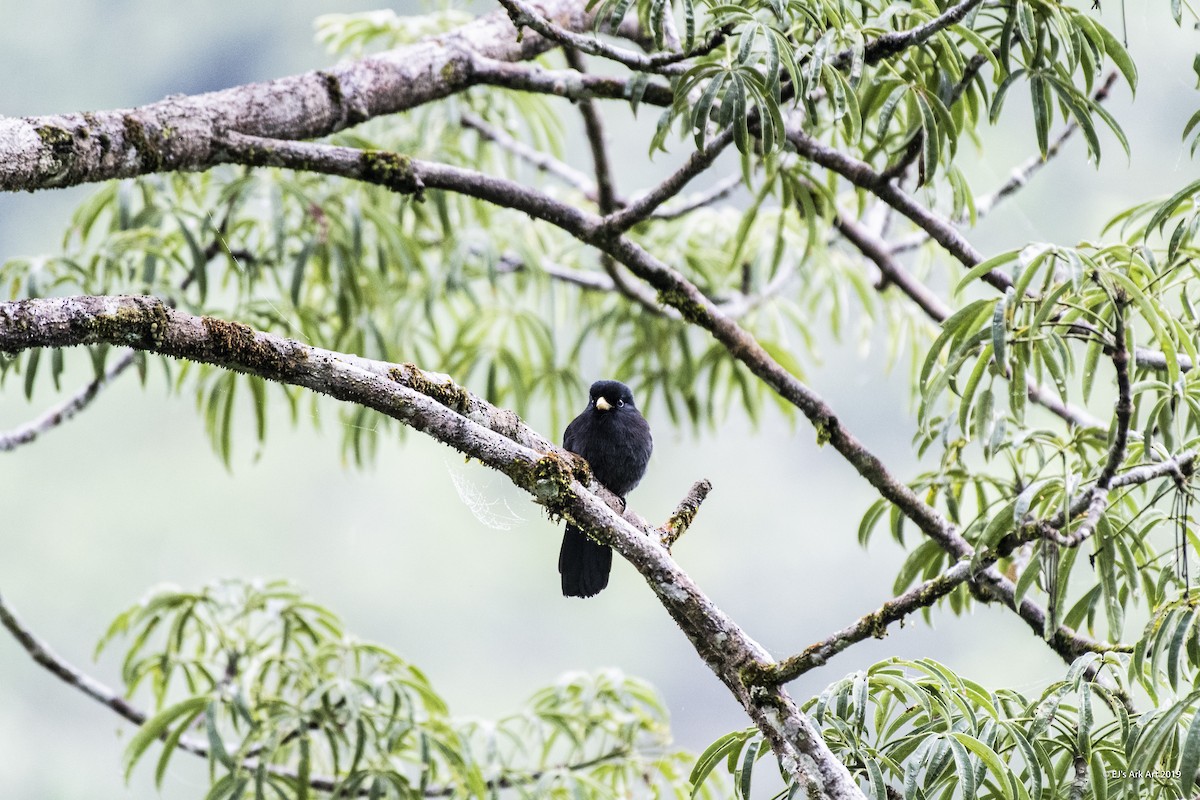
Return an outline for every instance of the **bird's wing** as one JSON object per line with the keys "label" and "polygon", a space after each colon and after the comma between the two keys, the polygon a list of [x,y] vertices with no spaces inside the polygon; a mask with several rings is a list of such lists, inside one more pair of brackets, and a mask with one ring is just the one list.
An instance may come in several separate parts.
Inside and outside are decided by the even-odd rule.
{"label": "bird's wing", "polygon": [[572,452],[579,453],[579,448],[583,444],[579,440],[582,436],[586,427],[586,422],[584,418],[585,412],[569,423],[563,435],[563,447],[567,450]]}

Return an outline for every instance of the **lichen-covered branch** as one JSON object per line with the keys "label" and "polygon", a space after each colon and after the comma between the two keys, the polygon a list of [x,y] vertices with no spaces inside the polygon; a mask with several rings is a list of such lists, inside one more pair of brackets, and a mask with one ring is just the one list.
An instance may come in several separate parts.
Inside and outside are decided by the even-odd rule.
{"label": "lichen-covered branch", "polygon": [[[771,656],[718,608],[679,567],[658,540],[630,524],[589,488],[590,476],[584,461],[546,442],[544,448],[532,449],[467,416],[490,406],[451,382],[435,381],[411,365],[391,367],[381,376],[380,365],[256,331],[242,324],[182,313],[156,298],[102,296],[27,300],[0,304],[0,349],[16,353],[30,348],[109,343],[204,363],[298,386],[379,411],[505,474],[553,515],[564,517],[610,546],[635,567],[709,667],[724,682],[763,733],[789,777],[813,797],[862,798],[848,770],[829,751],[815,727],[782,689],[755,689],[742,678],[746,666],[768,664]],[[528,430],[512,414],[501,426],[521,434]],[[503,419],[502,413],[482,414],[484,420]],[[522,438],[545,442],[542,437],[526,433]]]}
{"label": "lichen-covered branch", "polygon": [[[519,38],[506,13],[498,10],[450,32],[409,45],[330,68],[194,96],[176,95],[138,108],[19,118],[0,117],[0,191],[36,190],[167,171],[211,168],[219,136],[230,130],[282,139],[305,139],[323,136],[377,117],[398,112],[449,96],[496,76],[486,65],[528,60],[557,45],[531,30]],[[541,17],[566,30],[589,30],[595,17],[577,0],[529,0]],[[670,90],[648,86],[644,103],[670,102]]]}
{"label": "lichen-covered branch", "polygon": [[103,374],[93,379],[72,396],[48,409],[36,418],[7,432],[0,432],[0,452],[9,451],[35,440],[42,434],[66,422],[89,406],[103,389],[135,362],[137,354],[136,350],[126,350],[106,368]]}
{"label": "lichen-covered branch", "polygon": [[[811,421],[821,442],[829,443],[883,496],[955,559],[972,556],[975,550],[954,525],[888,470],[881,460],[843,426],[831,406],[774,359],[754,337],[682,275],[625,237],[614,236],[601,219],[517,183],[461,168],[426,162],[390,153],[307,143],[277,142],[232,133],[226,138],[228,160],[258,166],[278,166],[337,175],[379,184],[401,193],[412,194],[435,188],[457,192],[520,211],[557,226],[584,243],[608,253],[657,290],[660,301],[675,308],[688,321],[706,330],[765,384],[798,409]],[[993,569],[982,587],[1013,608],[1031,625],[1045,614],[1027,600],[1014,607],[1015,585]],[[1069,662],[1080,653],[1070,649],[1083,637],[1062,628],[1063,649],[1056,649]]]}
{"label": "lichen-covered branch", "polygon": [[883,638],[889,625],[901,621],[911,614],[934,603],[971,578],[973,568],[970,561],[959,561],[943,574],[928,580],[885,603],[877,610],[865,615],[851,625],[808,647],[800,653],[781,660],[767,668],[760,670],[754,677],[755,681],[765,685],[785,683],[794,680],[814,668],[823,666],[829,659],[853,645],[870,637]]}

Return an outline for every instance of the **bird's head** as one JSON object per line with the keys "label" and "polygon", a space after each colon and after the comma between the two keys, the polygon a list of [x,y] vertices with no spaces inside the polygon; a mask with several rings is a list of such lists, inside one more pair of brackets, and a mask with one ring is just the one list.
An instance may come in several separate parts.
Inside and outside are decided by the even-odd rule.
{"label": "bird's head", "polygon": [[612,380],[602,380],[594,383],[590,390],[590,404],[599,411],[604,412],[618,409],[635,407],[632,392],[628,386],[618,381]]}

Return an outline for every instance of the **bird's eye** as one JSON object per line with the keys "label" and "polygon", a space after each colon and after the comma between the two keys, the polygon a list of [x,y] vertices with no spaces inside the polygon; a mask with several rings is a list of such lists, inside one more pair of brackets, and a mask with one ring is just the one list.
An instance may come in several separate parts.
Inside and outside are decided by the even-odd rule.
{"label": "bird's eye", "polygon": [[624,400],[618,400],[618,406],[623,407],[625,404]]}

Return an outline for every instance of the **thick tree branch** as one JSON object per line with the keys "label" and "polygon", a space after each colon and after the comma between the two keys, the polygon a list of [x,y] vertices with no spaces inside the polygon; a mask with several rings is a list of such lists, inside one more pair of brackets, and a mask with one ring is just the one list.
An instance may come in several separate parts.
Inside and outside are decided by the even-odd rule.
{"label": "thick tree branch", "polygon": [[7,432],[0,432],[0,452],[10,451],[22,445],[32,442],[42,434],[66,422],[90,405],[100,391],[134,363],[137,355],[136,350],[126,350],[106,368],[104,373],[87,384],[71,397],[52,407],[35,419]]}
{"label": "thick tree branch", "polygon": [[[281,166],[336,175],[377,183],[400,193],[416,194],[429,187],[457,192],[523,212],[554,225],[617,259],[658,291],[660,300],[678,310],[686,320],[703,328],[772,389],[806,415],[817,431],[819,440],[830,444],[885,498],[957,560],[975,552],[955,526],[893,475],[876,455],[846,429],[823,399],[773,359],[761,344],[685,278],[634,243],[607,230],[603,220],[523,186],[469,170],[412,159],[394,154],[307,143],[275,142],[231,133],[226,139],[228,159],[256,166]],[[1014,605],[1015,586],[993,569],[984,573],[980,587],[1017,611],[1033,627],[1046,615],[1028,600]],[[1095,644],[1063,627],[1050,643],[1068,662]]]}
{"label": "thick tree branch", "polygon": [[401,382],[418,383],[426,374],[412,367],[394,367],[385,377],[361,364],[362,360],[258,332],[241,324],[185,314],[152,297],[79,297],[0,303],[0,349],[14,353],[33,347],[64,347],[105,342],[205,363],[303,387],[383,413],[503,473],[553,514],[564,516],[616,550],[635,567],[711,669],[725,683],[769,741],[786,774],[813,797],[862,798],[848,771],[829,751],[815,727],[782,689],[753,688],[743,677],[745,667],[770,663],[767,652],[713,604],[675,563],[660,542],[624,520],[584,483],[591,479],[582,461],[555,446],[532,450],[463,414],[488,405],[464,390],[448,391],[444,384],[429,382],[418,390]]}
{"label": "thick tree branch", "polygon": [[888,626],[925,607],[932,605],[959,585],[971,579],[973,567],[970,561],[959,561],[943,574],[929,580],[886,602],[877,610],[865,615],[851,625],[808,647],[804,651],[784,659],[762,670],[755,678],[763,684],[779,684],[794,680],[812,669],[822,666],[831,658],[855,644],[868,638],[884,638]]}
{"label": "thick tree branch", "polygon": [[[174,96],[138,108],[25,118],[0,118],[0,191],[35,190],[173,170],[204,169],[212,165],[215,145],[220,135],[229,130],[282,139],[305,139],[323,136],[376,117],[403,111],[456,93],[476,84],[498,82],[496,64],[530,59],[557,45],[533,31],[519,38],[506,13],[497,10],[455,30],[410,45],[326,69],[195,96]],[[589,30],[594,18],[578,0],[533,0],[528,4],[544,18],[567,30]],[[600,86],[622,97],[626,82],[583,78],[572,82],[577,92]],[[655,84],[648,86],[642,102],[671,103],[671,91]]]}

